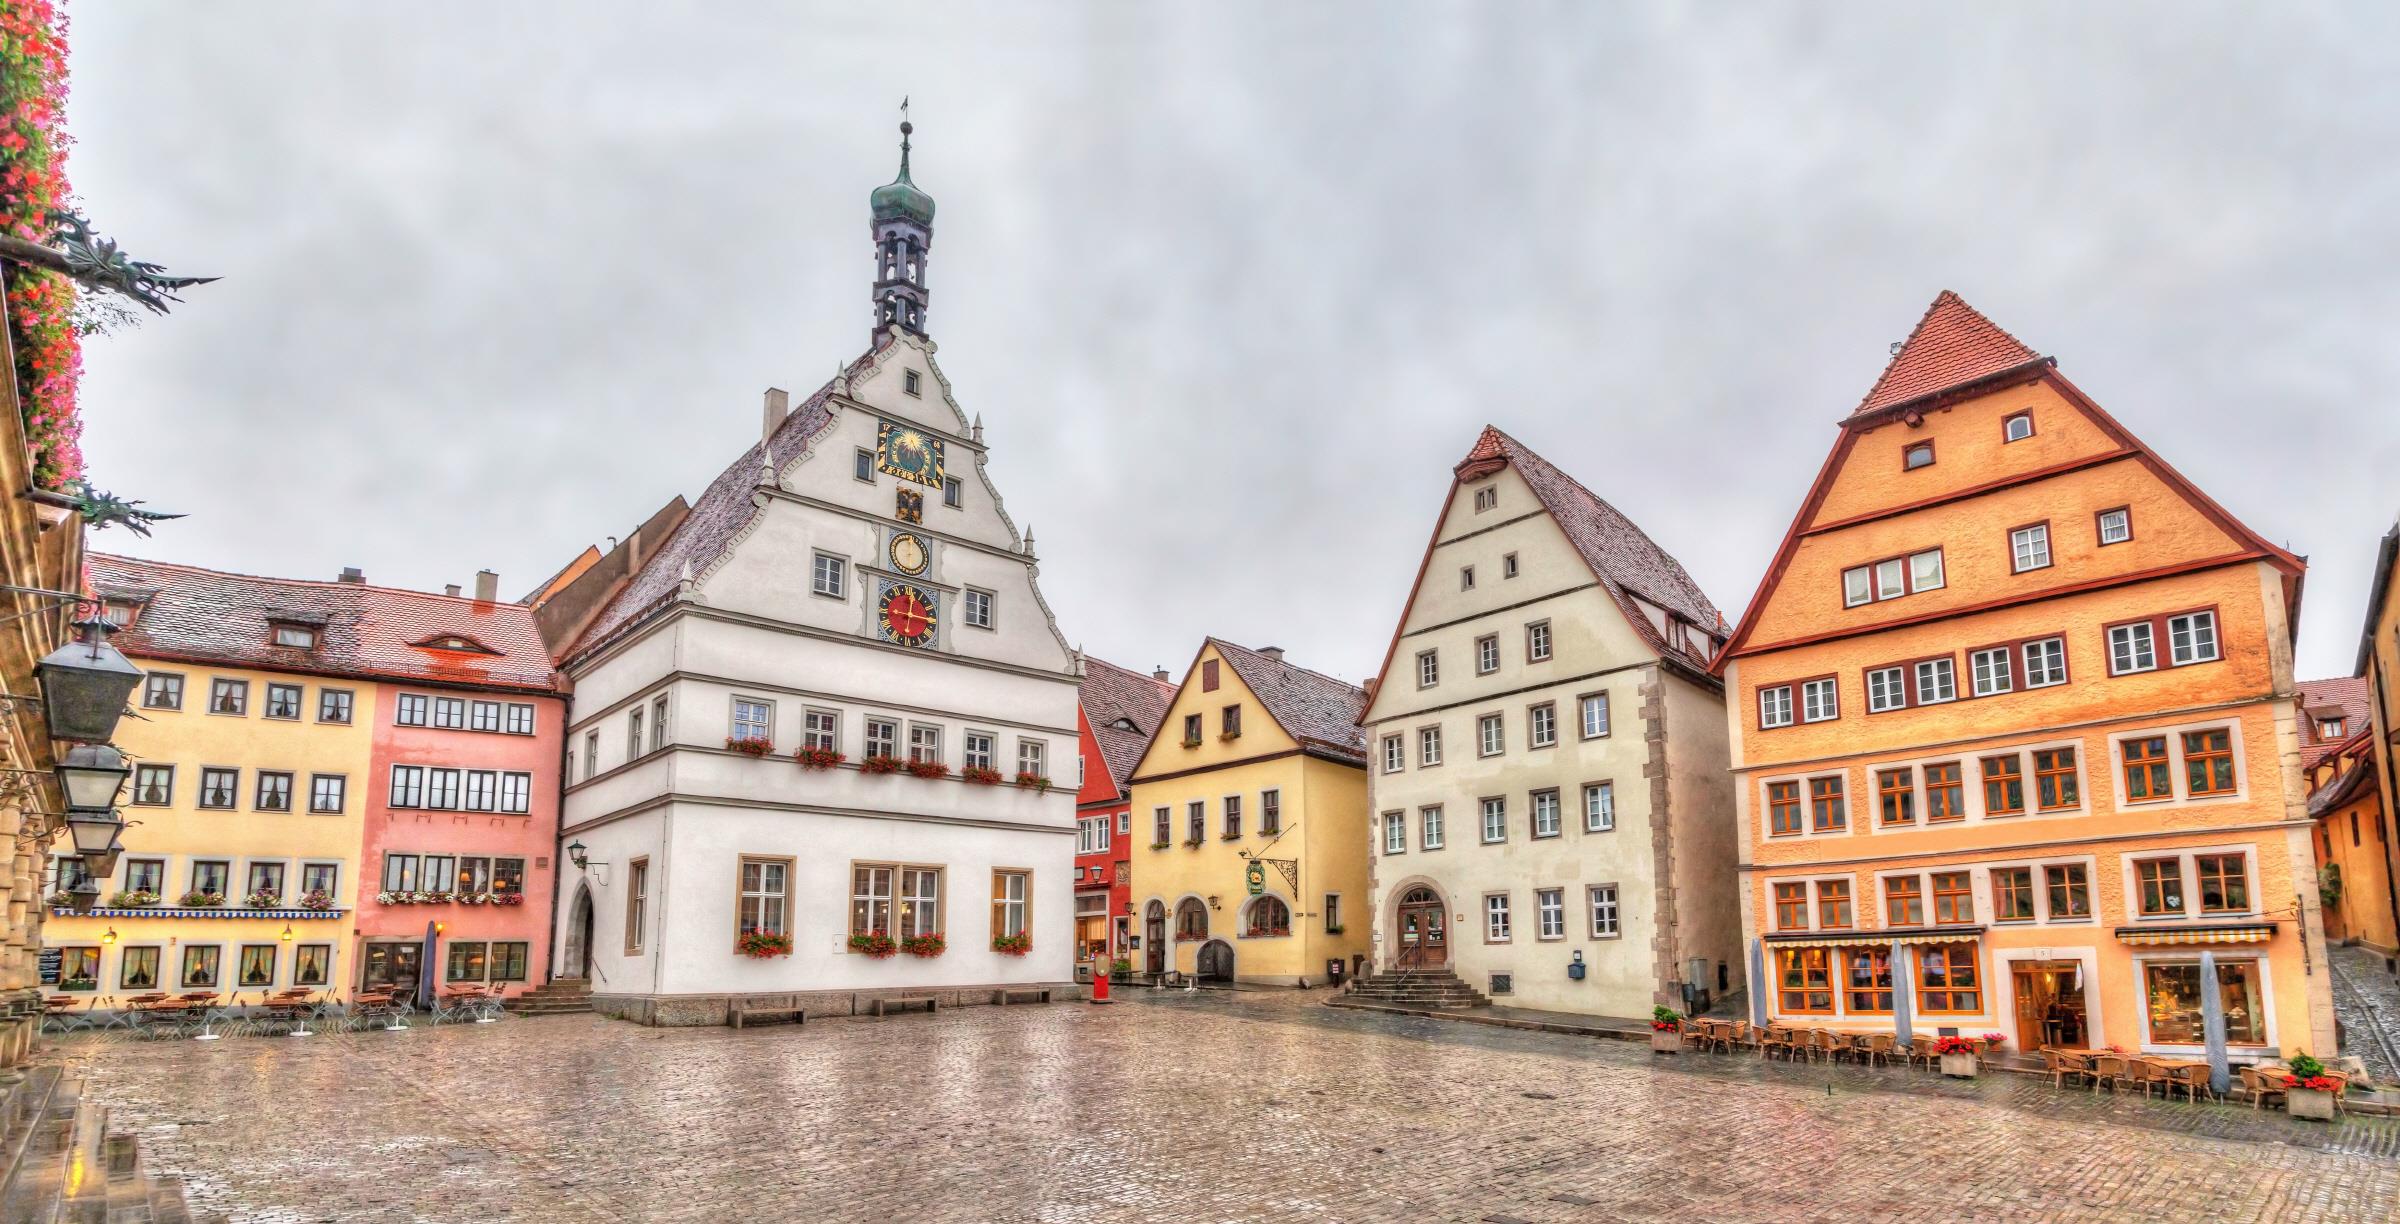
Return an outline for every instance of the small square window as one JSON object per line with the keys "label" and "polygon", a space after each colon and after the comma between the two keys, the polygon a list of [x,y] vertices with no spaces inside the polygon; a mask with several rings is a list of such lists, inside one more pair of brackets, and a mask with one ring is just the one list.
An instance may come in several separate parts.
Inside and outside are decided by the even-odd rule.
{"label": "small square window", "polygon": [[1503,573],[1504,579],[1512,579],[1519,575],[1519,564],[1517,554],[1512,552],[1504,555],[1503,562]]}
{"label": "small square window", "polygon": [[903,388],[906,395],[921,397],[921,377],[918,371],[912,370],[903,370]]}
{"label": "small square window", "polygon": [[960,480],[955,477],[945,477],[942,486],[944,506],[958,508],[962,506],[962,488]]}
{"label": "small square window", "polygon": [[1460,590],[1470,590],[1474,588],[1475,582],[1474,568],[1470,566],[1463,566],[1460,571]]}
{"label": "small square window", "polygon": [[2034,424],[2031,412],[2021,412],[2011,415],[2004,420],[2004,441],[2011,443],[2029,438],[2034,435]]}
{"label": "small square window", "polygon": [[2122,507],[2101,511],[2097,517],[2097,527],[2098,543],[2102,546],[2126,542],[2132,538],[2129,508]]}
{"label": "small square window", "polygon": [[2012,572],[2020,573],[2049,567],[2051,558],[2047,524],[2036,524],[2012,530],[2010,536],[2012,559]]}
{"label": "small square window", "polygon": [[846,564],[843,558],[823,553],[815,553],[812,565],[812,594],[842,599],[846,593]]}
{"label": "small square window", "polygon": [[856,480],[868,483],[874,483],[875,459],[871,451],[861,448],[854,451],[853,475]]}
{"label": "small square window", "polygon": [[989,630],[995,628],[994,613],[994,595],[990,592],[968,588],[963,593],[961,618],[965,626]]}
{"label": "small square window", "polygon": [[1908,471],[1930,466],[1934,461],[1934,452],[1933,445],[1929,440],[1908,445],[1904,451],[1904,466]]}

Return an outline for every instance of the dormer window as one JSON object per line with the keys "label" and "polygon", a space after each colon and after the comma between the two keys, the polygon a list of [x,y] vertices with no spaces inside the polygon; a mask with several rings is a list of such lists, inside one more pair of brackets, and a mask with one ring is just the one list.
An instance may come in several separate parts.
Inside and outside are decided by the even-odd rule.
{"label": "dormer window", "polygon": [[496,655],[500,653],[472,638],[461,634],[441,634],[412,643],[416,648],[425,649]]}
{"label": "dormer window", "polygon": [[1923,441],[1910,444],[1904,449],[1904,469],[1914,470],[1932,465],[1934,461],[1934,449],[1931,441]]}
{"label": "dormer window", "polygon": [[131,601],[119,600],[108,600],[103,602],[101,614],[103,621],[116,629],[122,629],[132,624],[138,616],[139,605]]}
{"label": "dormer window", "polygon": [[2004,421],[2004,441],[2010,443],[2030,438],[2034,433],[2034,425],[2031,412],[2027,411],[2010,415]]}
{"label": "dormer window", "polygon": [[271,635],[274,646],[313,650],[317,643],[317,632],[314,628],[297,625],[280,624],[273,626]]}
{"label": "dormer window", "polygon": [[2318,733],[2321,741],[2335,741],[2343,738],[2346,732],[2346,719],[2338,717],[2318,719]]}

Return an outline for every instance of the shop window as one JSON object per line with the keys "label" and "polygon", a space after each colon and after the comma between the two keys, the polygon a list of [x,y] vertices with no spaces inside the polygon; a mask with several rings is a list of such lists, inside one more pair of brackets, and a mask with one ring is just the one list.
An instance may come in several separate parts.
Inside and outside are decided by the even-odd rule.
{"label": "shop window", "polygon": [[1783,948],[1776,951],[1779,986],[1779,1010],[1785,1014],[1830,1014],[1834,1011],[1829,948]]}
{"label": "shop window", "polygon": [[1922,945],[1917,950],[1920,1008],[1926,1014],[1966,1015],[1980,1013],[1982,1006],[1975,946],[1969,943]]}
{"label": "shop window", "polygon": [[[2145,1013],[2152,1043],[2204,1045],[2201,966],[2194,961],[2154,961],[2144,964],[2146,999]],[[2223,1014],[2228,1045],[2262,1046],[2266,1040],[2260,968],[2256,960],[2223,960],[2216,963],[2220,1007]]]}

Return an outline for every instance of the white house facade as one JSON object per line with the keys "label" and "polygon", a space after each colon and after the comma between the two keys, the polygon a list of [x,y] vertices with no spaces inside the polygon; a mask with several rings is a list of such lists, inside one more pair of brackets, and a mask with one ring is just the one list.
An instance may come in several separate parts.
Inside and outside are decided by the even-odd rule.
{"label": "white house facade", "polygon": [[1494,1002],[1562,1012],[1641,1018],[1658,1002],[1682,1007],[1686,980],[1718,996],[1740,983],[1739,898],[1721,690],[1705,671],[1724,621],[1679,565],[1619,512],[1507,435],[1488,427],[1460,465],[1367,710],[1376,969],[1385,977],[1450,973]]}
{"label": "white house facade", "polygon": [[876,335],[872,349],[796,409],[770,390],[761,435],[657,540],[646,527],[560,590],[588,609],[560,654],[574,685],[562,830],[557,975],[586,977],[599,1010],[657,1024],[721,1023],[732,1006],[848,1015],[879,996],[930,995],[945,1005],[988,1001],[996,989],[1072,982],[1078,665],[1038,592],[1032,534],[1013,525],[986,474],[983,431],[958,408],[923,330],[933,202],[909,181],[905,138],[900,180],[874,193]]}

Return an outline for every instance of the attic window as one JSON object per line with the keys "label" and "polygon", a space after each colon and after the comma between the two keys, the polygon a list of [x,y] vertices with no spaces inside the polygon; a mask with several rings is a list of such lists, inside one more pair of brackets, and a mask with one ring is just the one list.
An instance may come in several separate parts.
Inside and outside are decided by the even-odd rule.
{"label": "attic window", "polygon": [[1904,469],[1913,470],[1932,465],[1934,461],[1934,449],[1931,441],[1923,441],[1908,445],[1904,450]]}
{"label": "attic window", "polygon": [[101,615],[103,620],[114,628],[121,629],[131,625],[138,616],[139,605],[131,601],[119,600],[108,600],[103,602]]}
{"label": "attic window", "polygon": [[921,397],[921,382],[919,372],[911,369],[903,371],[903,380],[904,392],[908,395]]}
{"label": "attic window", "polygon": [[1112,729],[1139,734],[1139,728],[1128,718],[1119,718],[1111,724]]}
{"label": "attic window", "polygon": [[1475,512],[1479,513],[1497,508],[1497,486],[1478,489],[1475,494],[1474,505]]}
{"label": "attic window", "polygon": [[303,649],[313,649],[317,644],[317,630],[308,626],[289,624],[277,624],[272,627],[271,634],[272,643],[276,646]]}
{"label": "attic window", "polygon": [[458,634],[448,634],[431,637],[411,644],[418,648],[495,655],[500,653],[467,636]]}
{"label": "attic window", "polygon": [[2346,719],[2341,717],[2319,719],[2317,726],[2320,741],[2332,741],[2342,739],[2346,731]]}
{"label": "attic window", "polygon": [[2034,422],[2030,411],[2023,411],[2008,416],[2004,421],[2004,441],[2011,443],[2032,437],[2034,433]]}

